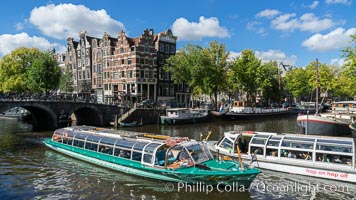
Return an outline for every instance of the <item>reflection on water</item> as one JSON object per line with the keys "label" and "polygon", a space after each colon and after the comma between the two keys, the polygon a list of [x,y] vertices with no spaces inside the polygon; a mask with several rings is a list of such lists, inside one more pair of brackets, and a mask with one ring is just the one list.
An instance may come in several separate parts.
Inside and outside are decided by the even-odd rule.
{"label": "reflection on water", "polygon": [[[208,192],[207,188],[191,187],[174,183],[170,183],[154,180],[121,173],[102,168],[58,153],[49,149],[42,144],[43,139],[51,136],[52,132],[31,132],[31,125],[21,123],[14,121],[0,119],[0,199],[204,199],[283,199],[350,199],[356,195],[356,185],[312,178],[264,170],[256,179],[250,190],[241,191],[230,188],[214,188]],[[295,132],[295,117],[281,119],[254,121],[246,121],[216,122],[194,125],[170,126],[147,125],[128,129],[137,131],[164,134],[176,136],[187,136],[198,140],[201,134],[206,135],[208,131],[212,131],[211,139],[216,141],[226,130],[249,130],[279,132]],[[333,191],[320,189],[319,191],[305,190],[306,186],[319,184],[321,188],[328,185],[347,186],[347,191],[343,190]],[[295,187],[292,185],[299,185],[299,189]],[[290,189],[282,189],[288,186]]]}

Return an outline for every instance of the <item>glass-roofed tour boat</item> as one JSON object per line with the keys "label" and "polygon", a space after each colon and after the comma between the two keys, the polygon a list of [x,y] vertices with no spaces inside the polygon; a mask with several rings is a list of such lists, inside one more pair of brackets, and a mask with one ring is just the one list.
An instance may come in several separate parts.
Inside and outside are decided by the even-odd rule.
{"label": "glass-roofed tour boat", "polygon": [[190,183],[195,183],[199,182],[203,184],[220,185],[237,184],[242,187],[249,187],[251,183],[260,172],[258,168],[250,168],[241,162],[228,161],[218,160],[214,158],[207,147],[206,143],[185,139],[173,138],[168,136],[137,133],[132,132],[128,134],[111,129],[105,129],[86,126],[60,128],[55,131],[52,137],[44,140],[45,145],[58,152],[95,164],[125,173],[166,181]]}
{"label": "glass-roofed tour boat", "polygon": [[280,134],[265,132],[246,131],[242,132],[228,131],[221,137],[219,141],[209,141],[208,146],[211,150],[217,152],[220,157],[237,158],[239,154],[245,163],[264,169],[289,173],[316,177],[356,183],[355,148],[355,142],[352,138],[340,137],[317,136],[309,135],[285,134]]}

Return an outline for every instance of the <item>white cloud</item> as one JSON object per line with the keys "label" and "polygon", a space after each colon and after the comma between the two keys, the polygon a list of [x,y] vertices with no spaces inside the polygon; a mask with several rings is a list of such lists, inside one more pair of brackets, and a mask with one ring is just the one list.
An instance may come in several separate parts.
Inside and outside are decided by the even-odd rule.
{"label": "white cloud", "polygon": [[269,9],[265,9],[267,10],[264,10],[260,12],[257,14],[256,13],[256,17],[259,17],[272,18],[281,13],[279,12],[281,11]]}
{"label": "white cloud", "polygon": [[288,56],[283,52],[279,50],[275,50],[271,49],[267,51],[255,51],[255,54],[257,58],[261,59],[262,63],[268,62],[271,61],[276,61],[277,63],[281,63],[281,62],[286,65],[290,65],[293,66],[295,65],[297,60],[297,56],[295,55]]}
{"label": "white cloud", "polygon": [[356,34],[356,28],[351,28],[347,30],[343,28],[338,28],[324,35],[320,34],[316,34],[307,39],[307,40],[303,41],[302,46],[303,46],[312,51],[318,51],[322,52],[331,50],[335,50],[346,47],[349,40],[350,42],[350,35],[355,34]]}
{"label": "white cloud", "polygon": [[65,39],[68,37],[78,37],[80,30],[86,30],[90,36],[99,37],[101,38],[105,31],[114,36],[118,34],[120,30],[125,29],[124,25],[120,22],[113,19],[109,16],[105,10],[91,10],[83,5],[63,4],[55,5],[51,4],[45,6],[37,7],[32,10],[30,15],[29,22],[34,25],[42,31],[46,35],[58,39]]}
{"label": "white cloud", "polygon": [[225,27],[221,27],[217,18],[214,17],[208,18],[201,16],[198,23],[196,22],[189,22],[187,19],[183,18],[179,18],[174,22],[172,26],[172,30],[175,35],[177,35],[179,40],[202,40],[203,37],[216,37],[223,38],[230,37],[228,31]]}
{"label": "white cloud", "polygon": [[319,4],[319,2],[318,1],[314,1],[312,4],[307,6],[307,7],[311,9],[315,9]]}
{"label": "white cloud", "polygon": [[290,19],[296,16],[296,14],[294,13],[288,13],[290,14],[285,14],[281,15],[273,20],[271,22],[271,26],[276,29],[278,30],[293,31],[294,31],[294,29],[298,28],[299,24],[297,20],[298,19]]}
{"label": "white cloud", "polygon": [[296,14],[294,13],[288,13],[279,16],[271,21],[271,27],[278,30],[289,31],[293,31],[297,29],[302,30],[300,31],[318,32],[324,30],[326,30],[330,28],[336,24],[337,23],[328,18],[320,19],[312,13],[307,13],[303,15],[299,18],[295,18]]}
{"label": "white cloud", "polygon": [[21,30],[25,27],[24,26],[22,23],[17,23],[16,26],[16,30],[20,31]]}
{"label": "white cloud", "polygon": [[335,65],[340,67],[344,65],[346,63],[344,59],[340,58],[342,59],[338,58],[334,58],[330,60],[330,65]]}
{"label": "white cloud", "polygon": [[4,34],[0,35],[0,53],[4,55],[9,53],[19,47],[23,47],[32,48],[32,47],[37,48],[41,50],[50,50],[54,47],[57,49],[63,50],[64,46],[57,44],[50,43],[47,39],[40,37],[33,36],[33,37],[29,36],[27,33],[23,32],[18,34],[13,35],[9,34]]}
{"label": "white cloud", "polygon": [[267,35],[267,31],[265,30],[266,29],[260,26],[261,24],[262,23],[255,21],[251,21],[253,22],[248,22],[246,26],[247,30],[251,30],[254,31],[259,34],[263,36],[266,36]]}
{"label": "white cloud", "polygon": [[231,51],[229,52],[228,61],[230,62],[234,61],[233,60],[238,58],[241,54],[241,52],[237,52]]}
{"label": "white cloud", "polygon": [[328,4],[340,4],[351,5],[352,1],[350,0],[326,0],[325,3]]}
{"label": "white cloud", "polygon": [[[267,51],[255,51],[255,56],[260,59],[261,59],[262,63],[265,63],[271,61],[276,61],[277,63],[281,63],[281,62],[286,65],[288,65],[295,66],[295,65],[297,61],[297,56],[295,55],[288,56],[283,52],[279,50],[273,50],[271,49]],[[232,61],[237,58],[241,55],[241,52],[236,52],[230,51],[230,54],[228,60],[231,61]]]}

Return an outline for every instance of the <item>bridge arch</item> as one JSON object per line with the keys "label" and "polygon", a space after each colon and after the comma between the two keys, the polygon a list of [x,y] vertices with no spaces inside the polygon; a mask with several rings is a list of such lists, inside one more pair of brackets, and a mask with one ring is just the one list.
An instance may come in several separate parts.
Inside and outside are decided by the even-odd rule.
{"label": "bridge arch", "polygon": [[69,117],[70,116],[73,114],[75,115],[76,119],[76,125],[84,125],[101,126],[105,123],[104,122],[103,114],[97,107],[89,105],[84,105],[77,107],[69,113]]}
{"label": "bridge arch", "polygon": [[57,116],[53,110],[48,107],[44,105],[36,104],[37,105],[24,104],[18,103],[20,104],[12,103],[6,106],[1,108],[0,113],[1,113],[13,108],[18,107],[24,108],[30,112],[32,116],[32,121],[33,129],[36,130],[52,130],[58,127],[58,123]]}

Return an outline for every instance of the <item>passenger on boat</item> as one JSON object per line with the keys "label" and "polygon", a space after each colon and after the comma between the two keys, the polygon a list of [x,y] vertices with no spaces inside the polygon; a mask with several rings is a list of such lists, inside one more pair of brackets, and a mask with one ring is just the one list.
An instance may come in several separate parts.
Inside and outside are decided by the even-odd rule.
{"label": "passenger on boat", "polygon": [[327,154],[323,154],[323,157],[322,162],[330,162],[330,160]]}
{"label": "passenger on boat", "polygon": [[191,166],[193,163],[191,159],[188,154],[184,151],[182,151],[178,153],[177,159],[179,162],[180,167],[184,167]]}
{"label": "passenger on boat", "polygon": [[288,158],[296,158],[296,155],[291,151],[289,151],[288,154]]}

